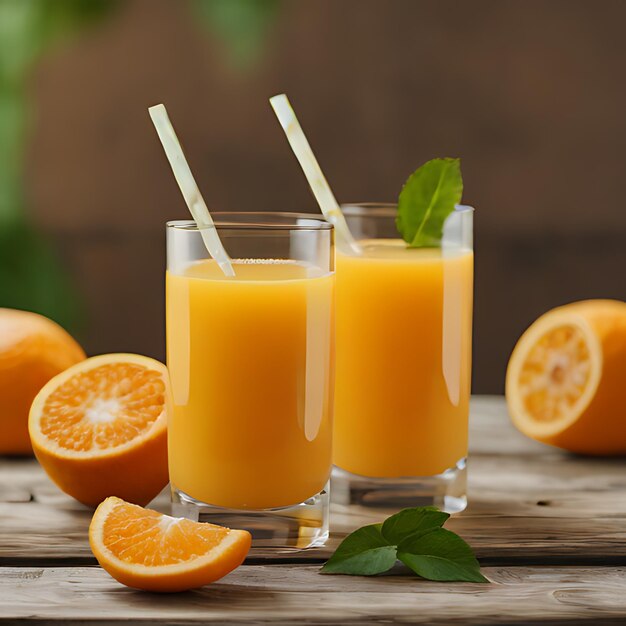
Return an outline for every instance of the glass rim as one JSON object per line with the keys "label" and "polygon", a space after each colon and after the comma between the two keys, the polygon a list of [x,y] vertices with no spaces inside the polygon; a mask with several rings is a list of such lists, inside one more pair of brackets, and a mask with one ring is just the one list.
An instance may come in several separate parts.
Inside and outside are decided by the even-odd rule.
{"label": "glass rim", "polygon": [[[375,217],[395,217],[397,212],[397,203],[393,202],[356,202],[352,203],[341,203],[341,209],[344,214],[349,217],[356,217],[365,215]],[[455,206],[455,213],[464,213],[468,212],[473,213],[475,210],[473,206],[460,204]]]}
{"label": "glass rim", "polygon": [[[333,225],[320,215],[312,213],[282,212],[278,211],[235,212],[220,211],[211,213],[217,230],[279,231],[329,231],[333,229]],[[166,222],[166,228],[190,232],[199,232],[203,228],[198,226],[195,220],[190,219],[186,220],[171,220]],[[306,223],[296,223],[304,219]]]}

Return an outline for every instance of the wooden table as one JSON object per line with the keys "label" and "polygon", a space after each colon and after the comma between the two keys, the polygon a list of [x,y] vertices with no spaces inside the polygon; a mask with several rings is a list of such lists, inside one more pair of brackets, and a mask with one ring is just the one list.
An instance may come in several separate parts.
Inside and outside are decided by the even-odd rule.
{"label": "wooden table", "polygon": [[572,456],[525,439],[510,426],[502,398],[477,397],[473,399],[469,472],[469,506],[466,512],[451,519],[447,526],[465,538],[475,550],[492,585],[435,583],[417,579],[398,567],[388,575],[375,577],[319,576],[319,566],[350,529],[385,517],[380,511],[334,507],[332,514],[333,535],[327,547],[289,558],[257,557],[212,586],[187,593],[163,596],[135,591],[121,586],[96,565],[88,546],[87,529],[91,512],[57,490],[33,460],[0,460],[0,620],[13,623],[19,619],[38,624],[64,623],[110,625],[133,620],[163,624],[217,623],[340,623],[515,624],[626,623],[626,459],[589,459]]}

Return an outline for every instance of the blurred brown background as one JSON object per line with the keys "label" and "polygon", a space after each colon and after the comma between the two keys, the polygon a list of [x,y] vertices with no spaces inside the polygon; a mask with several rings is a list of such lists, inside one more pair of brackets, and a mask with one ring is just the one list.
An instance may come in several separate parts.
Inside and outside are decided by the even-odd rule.
{"label": "blurred brown background", "polygon": [[30,82],[35,115],[27,150],[27,198],[32,217],[50,235],[86,304],[86,322],[81,337],[88,353],[130,351],[164,358],[163,270],[164,266],[164,221],[188,216],[147,114],[148,105],[165,102],[207,199],[222,210],[317,210],[311,195],[266,100],[271,94],[288,92],[339,201],[394,200],[406,176],[422,162],[436,156],[461,156],[465,182],[464,201],[476,207],[475,393],[502,392],[506,362],[517,337],[536,316],[556,305],[581,298],[626,296],[626,212],[623,202],[626,162],[625,1],[585,0],[283,0],[269,21],[264,44],[249,63],[238,63],[224,38],[210,30],[184,0],[122,0],[105,20],[59,45],[38,64]]}

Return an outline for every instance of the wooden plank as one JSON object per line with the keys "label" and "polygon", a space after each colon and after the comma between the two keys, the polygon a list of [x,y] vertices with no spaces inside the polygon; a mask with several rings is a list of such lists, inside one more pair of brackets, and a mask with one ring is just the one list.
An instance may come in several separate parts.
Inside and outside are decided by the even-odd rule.
{"label": "wooden plank", "polygon": [[[472,413],[470,421],[470,446],[472,458],[486,455],[509,456],[513,455],[536,456],[561,455],[558,451],[528,439],[513,428],[507,415],[504,400],[498,396],[484,396],[472,398]],[[22,458],[0,457],[0,502],[27,502],[33,499],[42,503],[66,505],[66,498],[51,483],[32,458]]]}
{"label": "wooden plank", "polygon": [[[492,456],[488,455],[472,455],[469,464],[468,492],[470,505],[464,515],[485,514],[554,515],[557,508],[559,515],[583,517],[603,515],[621,515],[626,513],[626,498],[622,497],[626,492],[626,459],[583,458],[559,453],[531,459],[517,455]],[[0,462],[0,506],[4,503],[34,503],[78,512],[87,510],[82,505],[60,491],[48,478],[37,462],[20,463],[14,466],[8,461]],[[169,505],[169,494],[166,488],[150,506],[165,511]],[[581,500],[591,504],[581,507]],[[500,504],[505,509],[497,509]]]}
{"label": "wooden plank", "polygon": [[[626,564],[626,462],[622,459],[587,459],[566,454],[528,440],[511,427],[501,398],[480,398],[473,401],[472,446],[469,468],[469,509],[449,522],[449,527],[462,535],[475,549],[484,563],[610,563]],[[0,462],[0,564],[65,563],[87,564],[94,563],[87,541],[87,529],[92,512],[56,489],[34,461],[4,460]],[[326,547],[294,555],[255,551],[254,559],[325,560],[348,532],[362,525],[382,520],[390,512],[371,509],[333,505],[331,523],[333,534]],[[157,509],[167,511],[168,502],[166,493],[154,503]]]}
{"label": "wooden plank", "polygon": [[[473,548],[482,563],[535,564],[539,563],[566,564],[626,564],[626,523],[624,518],[594,520],[591,515],[585,518],[478,515],[454,517],[446,526],[461,535]],[[28,510],[0,507],[1,524],[0,539],[0,564],[15,565],[66,563],[87,564],[94,563],[86,536],[91,513],[59,510],[53,508],[25,505],[14,505],[19,507],[28,506]],[[380,520],[383,516],[369,512],[365,515],[335,513],[333,517],[334,531],[326,546],[298,553],[256,550],[252,552],[250,562],[275,561],[322,561],[327,559],[348,531],[366,523]]]}
{"label": "wooden plank", "polygon": [[532,456],[560,454],[555,448],[539,443],[528,438],[515,429],[509,418],[505,400],[502,396],[473,396],[470,405],[469,433],[470,437],[470,458],[479,455],[491,454],[499,456],[517,455]]}
{"label": "wooden plank", "polygon": [[[547,560],[556,563],[626,563],[626,474],[622,463],[607,461],[583,461],[566,456],[559,460],[538,458],[530,464],[526,458],[477,457],[472,460],[470,472],[470,506],[466,512],[450,520],[449,527],[459,533],[470,543],[485,562],[514,562],[535,563]],[[78,563],[93,562],[87,541],[87,530],[92,512],[60,492],[48,501],[0,503],[0,563],[31,563],[38,560],[71,559]],[[326,559],[344,535],[362,525],[382,520],[389,512],[375,509],[332,505],[333,536],[326,547],[294,555],[284,553],[281,558],[308,559]],[[256,558],[272,558],[270,553],[256,552]],[[162,498],[156,508],[167,510],[167,503]]]}
{"label": "wooden plank", "polygon": [[425,581],[396,570],[390,575],[372,577],[321,576],[317,566],[274,565],[270,566],[243,566],[213,585],[187,593],[168,595],[147,594],[122,587],[99,568],[58,568],[44,569],[0,568],[0,615],[5,620],[27,619],[32,624],[73,623],[105,625],[128,620],[148,620],[158,624],[212,622],[237,624],[274,622],[316,624],[339,623],[387,623],[391,621],[436,624],[534,624],[542,620],[551,624],[590,623],[619,623],[626,618],[626,568],[488,568],[484,571],[493,584],[437,583]]}
{"label": "wooden plank", "polygon": [[[551,457],[557,460],[563,459],[563,453],[552,448],[530,440],[514,429],[509,420],[503,398],[496,396],[484,396],[472,398],[472,413],[470,421],[470,459],[479,457],[493,455],[507,459],[513,456],[540,456],[544,458]],[[32,458],[20,458],[0,457],[0,502],[27,502],[34,500],[40,503],[59,505],[67,508],[71,501],[52,484]],[[523,480],[523,476],[516,479],[516,484]],[[477,479],[476,471],[471,478]]]}

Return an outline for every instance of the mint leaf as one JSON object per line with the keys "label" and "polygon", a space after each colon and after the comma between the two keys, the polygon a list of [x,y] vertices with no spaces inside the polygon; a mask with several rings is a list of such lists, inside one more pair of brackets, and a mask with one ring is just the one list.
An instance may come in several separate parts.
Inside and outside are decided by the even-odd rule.
{"label": "mint leaf", "polygon": [[480,574],[480,567],[469,545],[456,534],[441,527],[450,516],[434,507],[416,507],[404,509],[388,518],[384,523],[365,526],[355,531],[345,538],[333,555],[322,568],[321,573],[330,574],[375,575],[390,570],[398,558],[418,575],[429,580],[448,581],[490,582]]}
{"label": "mint leaf", "polygon": [[466,542],[453,532],[440,528],[425,535],[410,537],[401,543],[398,547],[397,557],[408,567],[418,575],[430,580],[445,581],[489,582],[480,572],[480,567],[469,546]]}
{"label": "mint leaf", "polygon": [[382,535],[389,543],[396,545],[411,536],[422,535],[441,527],[449,518],[449,514],[441,511],[433,507],[417,507],[404,509],[388,518],[383,524],[381,529]]}
{"label": "mint leaf", "polygon": [[397,229],[409,247],[435,247],[439,245],[443,234],[443,226],[448,215],[454,211],[457,204],[461,201],[463,185],[460,167],[460,159],[444,158],[429,161],[416,170],[409,178],[403,187],[399,196],[396,223]]}
{"label": "mint leaf", "polygon": [[362,527],[346,537],[339,546],[333,555],[322,568],[321,573],[332,574],[372,575],[386,572],[396,563],[396,545],[390,545],[383,537],[381,533],[381,523]]}

